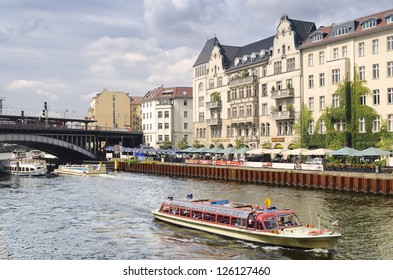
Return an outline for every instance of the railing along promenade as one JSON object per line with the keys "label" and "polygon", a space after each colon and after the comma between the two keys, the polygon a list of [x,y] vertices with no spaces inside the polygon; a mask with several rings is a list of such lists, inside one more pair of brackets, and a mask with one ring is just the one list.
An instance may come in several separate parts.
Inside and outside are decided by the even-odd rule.
{"label": "railing along promenade", "polygon": [[152,162],[146,163],[142,162],[131,164],[120,162],[115,162],[115,170],[127,172],[145,173],[169,176],[174,176],[194,178],[201,178],[230,181],[247,182],[261,184],[278,185],[288,187],[296,187],[310,189],[317,189],[335,191],[345,191],[349,192],[379,194],[389,195],[393,194],[393,175],[389,174],[362,173],[346,172],[324,171],[296,170],[271,169],[267,168],[252,168],[233,166],[196,165],[192,164]]}

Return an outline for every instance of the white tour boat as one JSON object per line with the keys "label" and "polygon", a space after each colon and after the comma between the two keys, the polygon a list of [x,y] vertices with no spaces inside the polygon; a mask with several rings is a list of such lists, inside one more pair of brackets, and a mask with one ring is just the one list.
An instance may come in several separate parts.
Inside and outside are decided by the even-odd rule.
{"label": "white tour boat", "polygon": [[10,159],[0,160],[0,172],[3,173],[16,175],[23,176],[42,176],[47,174],[47,166],[45,160],[39,160],[28,158],[26,156],[26,152],[22,150],[13,151]]}

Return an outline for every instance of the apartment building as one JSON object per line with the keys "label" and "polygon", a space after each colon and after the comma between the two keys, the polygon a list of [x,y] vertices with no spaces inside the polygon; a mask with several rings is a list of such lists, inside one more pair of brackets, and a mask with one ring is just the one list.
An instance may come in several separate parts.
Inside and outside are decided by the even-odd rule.
{"label": "apartment building", "polygon": [[141,102],[142,118],[142,127],[144,138],[144,145],[151,146],[155,148],[159,148],[165,140],[171,142],[172,148],[176,148],[179,141],[185,139],[190,146],[193,142],[193,124],[192,120],[193,116],[193,92],[191,87],[160,87],[146,93]]}
{"label": "apartment building", "polygon": [[130,129],[131,125],[130,124],[130,98],[129,94],[124,92],[118,91],[111,91],[105,88],[101,93],[97,94],[92,100],[88,112],[88,117],[92,119],[97,121],[94,125],[98,126],[102,128],[110,129],[117,128],[126,129]]}
{"label": "apartment building", "polygon": [[[309,134],[317,132],[322,134],[326,133],[326,125],[324,120],[319,119],[329,105],[334,108],[340,106],[339,96],[335,94],[338,84],[346,79],[353,81],[354,75],[354,68],[358,71],[359,79],[365,82],[365,86],[369,88],[371,92],[360,96],[359,104],[371,106],[379,115],[373,120],[372,132],[380,132],[382,121],[387,120],[387,128],[389,132],[393,132],[393,9],[327,26],[322,26],[313,32],[301,47],[304,85],[302,101],[312,113],[312,119],[309,125]],[[348,128],[346,122],[338,119],[334,125],[335,131],[344,131]],[[366,132],[366,126],[364,118],[360,117],[358,121],[359,133]]]}
{"label": "apartment building", "polygon": [[131,127],[131,131],[142,131],[141,106],[142,96],[136,96],[130,98],[130,105],[131,119],[130,123]]}
{"label": "apartment building", "polygon": [[294,145],[295,137],[294,125],[300,111],[301,89],[301,58],[299,47],[316,28],[314,23],[290,19],[287,15],[283,15],[280,19],[275,35],[242,47],[222,45],[216,37],[207,41],[193,66],[194,112],[194,130],[195,136],[206,148],[221,144],[225,147],[236,145],[236,141],[241,141],[251,148],[265,147],[278,148],[290,148]]}

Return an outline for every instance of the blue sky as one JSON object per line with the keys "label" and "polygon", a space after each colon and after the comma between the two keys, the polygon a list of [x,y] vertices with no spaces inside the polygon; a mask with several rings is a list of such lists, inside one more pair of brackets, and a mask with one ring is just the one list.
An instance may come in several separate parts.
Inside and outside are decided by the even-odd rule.
{"label": "blue sky", "polygon": [[391,0],[372,1],[362,0],[322,0],[318,1],[272,0],[135,0],[69,0],[65,1],[53,0],[0,0],[0,76],[0,97],[4,97],[3,114],[20,114],[21,109],[30,115],[39,115],[46,100],[52,116],[86,117],[90,102],[94,96],[105,88],[127,92],[132,96],[143,96],[148,90],[161,86],[192,86],[192,66],[207,39],[217,36],[222,44],[242,46],[274,34],[281,15],[285,12],[290,18],[315,22],[317,26],[328,25],[393,8]]}

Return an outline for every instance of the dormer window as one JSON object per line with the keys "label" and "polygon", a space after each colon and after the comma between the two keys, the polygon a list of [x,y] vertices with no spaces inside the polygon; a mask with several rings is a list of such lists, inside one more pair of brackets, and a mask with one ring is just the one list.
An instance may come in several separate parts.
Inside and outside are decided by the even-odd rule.
{"label": "dormer window", "polygon": [[248,56],[246,55],[244,55],[242,59],[243,64],[244,63],[248,60]]}
{"label": "dormer window", "polygon": [[362,28],[362,30],[368,29],[377,26],[377,23],[378,19],[376,18],[368,18],[364,20],[360,23],[360,24]]}
{"label": "dormer window", "polygon": [[240,61],[240,58],[235,58],[235,59],[234,63],[236,67],[239,63]]}
{"label": "dormer window", "polygon": [[311,36],[311,42],[314,42],[319,41],[323,39],[323,33],[317,33]]}
{"label": "dormer window", "polygon": [[334,37],[344,35],[350,32],[350,27],[346,26],[341,26],[343,27],[338,27],[338,28],[334,30],[333,35]]}
{"label": "dormer window", "polygon": [[386,16],[385,14],[386,22],[387,24],[392,23],[393,23],[393,14],[387,14]]}

